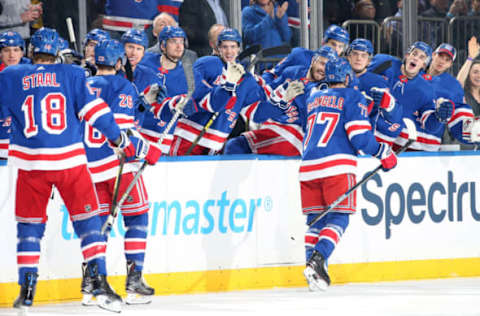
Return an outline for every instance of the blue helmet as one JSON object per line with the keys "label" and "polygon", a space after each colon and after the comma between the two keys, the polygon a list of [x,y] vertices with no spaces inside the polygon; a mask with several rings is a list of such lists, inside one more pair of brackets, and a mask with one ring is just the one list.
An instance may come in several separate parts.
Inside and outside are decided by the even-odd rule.
{"label": "blue helmet", "polygon": [[367,52],[370,56],[372,56],[374,51],[372,43],[368,40],[363,38],[357,38],[351,42],[347,51],[347,55],[349,55],[353,49],[354,50],[355,50]]}
{"label": "blue helmet", "polygon": [[127,31],[121,36],[121,40],[122,44],[131,43],[137,44],[142,46],[146,49],[147,48],[149,43],[148,40],[147,34],[143,31],[132,28]]}
{"label": "blue helmet", "polygon": [[25,43],[23,39],[19,33],[14,31],[8,31],[0,34],[0,49],[4,48],[5,47],[19,47],[23,50],[25,50]]}
{"label": "blue helmet", "polygon": [[63,38],[64,37],[59,36],[59,50],[69,49],[69,45],[68,41]]}
{"label": "blue helmet", "polygon": [[340,59],[328,61],[325,66],[325,81],[328,83],[341,83],[345,82],[347,77],[351,78],[352,74],[352,70],[350,65],[348,61],[344,58],[340,58]]}
{"label": "blue helmet", "polygon": [[184,38],[186,43],[187,38],[186,34],[182,28],[174,26],[165,26],[162,30],[158,36],[158,40],[160,44],[160,45],[165,43],[168,39],[173,38]]}
{"label": "blue helmet", "polygon": [[241,36],[237,30],[232,28],[224,28],[220,33],[217,40],[217,45],[221,45],[219,44],[223,41],[233,41],[237,42],[240,47],[242,44],[242,40]]}
{"label": "blue helmet", "polygon": [[348,45],[350,38],[349,39],[349,34],[346,30],[339,26],[334,24],[331,24],[327,29],[324,34],[323,41],[325,43],[330,39],[336,40]]}
{"label": "blue helmet", "polygon": [[95,63],[98,65],[115,66],[118,60],[121,59],[123,60],[125,54],[123,45],[119,41],[112,39],[104,39],[98,43],[95,47]]}
{"label": "blue helmet", "polygon": [[452,61],[454,61],[456,57],[456,49],[451,45],[447,43],[442,43],[436,48],[434,52],[438,54],[439,53],[445,53],[451,57],[452,59]]}
{"label": "blue helmet", "polygon": [[335,60],[339,57],[338,56],[336,52],[332,47],[325,45],[324,45],[321,47],[316,51],[313,59],[320,57],[328,58],[330,60]]}
{"label": "blue helmet", "polygon": [[415,49],[419,49],[424,52],[427,56],[426,62],[427,66],[430,62],[432,57],[432,49],[429,45],[424,42],[421,41],[417,41],[410,46],[408,50],[408,53],[410,53]]}
{"label": "blue helmet", "polygon": [[85,47],[91,39],[92,40],[98,42],[99,42],[104,39],[110,39],[110,35],[107,31],[100,29],[97,28],[90,30],[86,35],[82,43],[83,47],[85,48]]}
{"label": "blue helmet", "polygon": [[48,28],[46,27],[42,27],[34,33],[31,38],[30,43],[33,48],[33,53],[43,53],[52,55],[56,56],[60,47],[59,35],[55,29]]}

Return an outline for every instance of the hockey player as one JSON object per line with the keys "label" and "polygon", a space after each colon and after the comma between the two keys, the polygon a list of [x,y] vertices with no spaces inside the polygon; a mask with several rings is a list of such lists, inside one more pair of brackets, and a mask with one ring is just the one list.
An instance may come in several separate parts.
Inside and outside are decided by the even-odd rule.
{"label": "hockey player", "polygon": [[[173,97],[179,95],[186,95],[188,88],[183,66],[181,60],[185,51],[186,35],[184,31],[179,27],[173,26],[166,26],[161,31],[158,37],[161,54],[147,52],[142,60],[140,64],[154,70],[162,85],[166,87],[167,97]],[[164,129],[168,122],[161,120],[160,122],[154,118],[152,113],[148,111],[145,115],[140,131],[144,137],[151,141],[157,142]],[[162,141],[161,148],[164,154],[168,155],[173,138],[173,129]]]}
{"label": "hockey player", "polygon": [[[0,72],[9,66],[18,64],[21,62],[25,49],[25,44],[23,39],[19,33],[11,31],[7,31],[0,34],[0,59],[2,62],[0,65]],[[6,160],[8,155],[8,151],[9,137],[11,125],[11,121],[10,117],[4,117],[0,116],[0,160]]]}
{"label": "hockey player", "polygon": [[[410,119],[415,122],[418,134],[417,141],[410,146],[408,150],[431,150],[432,147],[438,147],[439,142],[434,135],[445,123],[449,121],[453,113],[453,104],[448,101],[435,101],[435,94],[429,82],[422,76],[421,71],[429,65],[432,54],[432,50],[430,46],[423,42],[416,42],[410,46],[405,56],[403,61],[388,55],[376,55],[372,60],[368,69],[376,70],[383,68],[379,73],[387,78],[388,87],[391,94],[396,100],[402,111],[402,116]],[[382,141],[391,144],[395,143],[394,149],[405,144],[407,140],[407,134],[399,130],[388,135],[380,133],[377,129],[376,137]],[[383,67],[386,63],[387,67]]]}
{"label": "hockey player", "polygon": [[[220,151],[233,128],[240,113],[243,112],[247,118],[260,123],[270,117],[283,115],[285,112],[279,108],[268,103],[262,88],[258,85],[253,76],[245,71],[241,65],[236,62],[241,45],[241,37],[237,30],[226,28],[219,34],[218,45],[220,56],[205,56],[197,60],[194,65],[195,87],[194,99],[203,110],[187,118],[181,118],[178,122],[174,132],[174,140],[170,152],[173,156],[192,154],[204,155],[209,154],[214,154]],[[290,93],[285,93],[281,98],[294,97],[294,89],[289,89]]]}
{"label": "hockey player", "polygon": [[[140,178],[130,194],[130,198],[121,206],[124,222],[126,228],[124,249],[127,264],[126,297],[126,304],[149,303],[154,293],[154,289],[146,285],[142,279],[142,274],[148,228],[148,199],[143,179]],[[124,50],[122,44],[115,40],[102,40],[95,48],[95,61],[98,68],[97,76],[91,77],[87,80],[92,90],[108,103],[117,123],[124,130],[134,130],[135,103],[141,101],[138,96],[131,82],[115,73],[121,68],[124,57]],[[84,141],[88,160],[88,164],[100,203],[102,226],[110,212],[116,176],[119,168],[117,156],[103,135],[86,123]],[[82,293],[85,295],[82,304],[91,305],[93,285],[84,263],[83,268]],[[118,193],[120,197],[134,177],[135,165],[126,162],[123,172]],[[155,164],[161,154],[160,149],[151,143],[144,159],[151,164]],[[156,101],[156,95],[152,98]],[[152,89],[150,94],[155,93]],[[150,95],[148,99],[152,99]]]}
{"label": "hockey player", "polygon": [[46,211],[53,184],[58,189],[69,212],[75,233],[79,236],[84,261],[88,263],[87,271],[93,280],[93,292],[99,302],[100,307],[115,311],[120,311],[121,298],[110,288],[106,278],[105,251],[105,240],[101,232],[100,211],[98,201],[87,165],[87,161],[83,144],[80,119],[97,128],[128,157],[136,156],[136,150],[126,133],[120,131],[108,106],[103,100],[96,98],[86,81],[83,69],[70,65],[54,64],[59,45],[57,31],[47,28],[40,28],[31,38],[34,61],[34,65],[19,65],[9,67],[0,73],[0,85],[5,92],[0,95],[0,111],[12,117],[13,127],[9,157],[10,162],[18,168],[16,187],[15,211],[17,223],[17,259],[19,276],[20,294],[14,304],[15,307],[23,309],[32,305],[37,281],[41,239],[44,233],[47,216]]}
{"label": "hockey player", "polygon": [[[292,122],[289,117],[285,122],[280,119],[270,119],[261,125],[260,129],[244,132],[239,136],[231,139],[226,143],[224,153],[227,154],[245,154],[249,153],[262,154],[274,154],[286,156],[300,156],[302,151],[302,145],[304,134],[302,126],[299,122]],[[261,79],[260,84],[267,90],[275,89],[289,81],[300,80],[307,85],[306,90],[316,87],[325,79],[325,64],[330,60],[334,60],[338,57],[335,51],[329,46],[322,46],[316,55],[312,57],[311,67],[295,66],[286,67],[281,76],[274,80],[270,86],[266,85]],[[300,97],[299,95],[292,103],[297,106],[304,106],[306,96]],[[269,95],[274,93],[266,91]]]}
{"label": "hockey player", "polygon": [[[262,76],[267,84],[271,84],[287,67],[300,65],[304,67],[309,67],[313,57],[317,52],[300,47],[295,47],[288,56],[279,63],[272,69],[264,72]],[[342,55],[348,46],[349,40],[349,33],[344,29],[337,25],[332,24],[327,29],[322,40],[322,47],[326,45],[334,49],[338,56]]]}
{"label": "hockey player", "polygon": [[[380,134],[398,133],[402,123],[402,114],[401,107],[396,105],[395,99],[390,93],[385,78],[377,74],[367,71],[367,67],[369,64],[373,55],[373,45],[369,40],[361,38],[357,38],[350,43],[346,55],[352,69],[355,75],[354,79],[359,89],[369,101],[368,108],[370,120],[376,134],[378,129]],[[380,107],[373,107],[375,103],[380,105]]]}
{"label": "hockey player", "polygon": [[[303,142],[304,149],[300,169],[300,181],[302,206],[303,214],[307,215],[307,224],[317,215],[325,211],[326,207],[355,184],[356,157],[358,150],[370,155],[379,158],[384,170],[390,170],[396,166],[397,160],[395,155],[387,144],[380,144],[376,141],[368,118],[366,100],[359,92],[351,88],[347,88],[351,69],[347,61],[333,61],[326,63],[325,70],[326,81],[330,84],[328,89],[316,91],[307,98],[307,107],[298,109],[307,117],[306,126],[306,132]],[[356,195],[353,193],[308,229],[305,235],[305,242],[307,263],[304,273],[311,291],[318,291],[325,290],[330,283],[327,267],[327,262],[347,227],[349,222],[349,215],[355,213],[356,207]]]}
{"label": "hockey player", "polygon": [[438,101],[440,99],[446,102],[451,101],[454,107],[454,111],[452,116],[445,125],[431,136],[436,136],[435,143],[432,144],[431,150],[438,150],[443,135],[447,126],[451,135],[460,142],[469,143],[468,134],[469,123],[474,117],[472,109],[470,105],[466,104],[464,96],[464,91],[458,80],[447,72],[453,64],[456,56],[456,49],[451,45],[447,43],[442,43],[437,47],[432,56],[432,61],[426,73],[431,77],[427,77],[433,86]]}
{"label": "hockey player", "polygon": [[97,44],[101,41],[105,39],[109,39],[110,35],[107,31],[96,28],[89,31],[82,42],[84,58],[87,62],[93,65],[95,64],[95,58],[94,49]]}

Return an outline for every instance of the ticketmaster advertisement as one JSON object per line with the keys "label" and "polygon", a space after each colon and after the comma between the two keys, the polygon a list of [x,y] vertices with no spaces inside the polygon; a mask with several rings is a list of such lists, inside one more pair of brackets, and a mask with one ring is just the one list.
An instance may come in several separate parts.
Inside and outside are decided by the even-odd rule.
{"label": "ticketmaster advertisement", "polygon": [[[214,159],[168,160],[146,168],[144,178],[151,205],[149,213],[149,230],[145,268],[145,275],[202,271],[301,266],[305,263],[303,237],[306,228],[301,209],[298,175],[299,160],[253,157],[238,160]],[[473,153],[459,154],[406,154],[400,158],[397,168],[387,173],[381,171],[357,190],[357,214],[351,216],[350,224],[329,262],[331,267],[355,264],[465,258],[480,258],[477,236],[479,230],[480,208],[477,204],[480,174],[477,161],[479,157]],[[80,241],[74,233],[65,207],[58,192],[54,192],[48,208],[48,220],[39,267],[41,280],[81,278],[81,267]],[[14,220],[14,200],[16,169],[0,165],[0,229],[2,233],[0,269],[0,283],[16,282],[16,224]],[[123,251],[124,221],[121,216],[116,220],[108,242],[107,262],[109,275],[125,275],[125,262]],[[371,158],[359,158],[357,181],[378,164],[378,160]]]}

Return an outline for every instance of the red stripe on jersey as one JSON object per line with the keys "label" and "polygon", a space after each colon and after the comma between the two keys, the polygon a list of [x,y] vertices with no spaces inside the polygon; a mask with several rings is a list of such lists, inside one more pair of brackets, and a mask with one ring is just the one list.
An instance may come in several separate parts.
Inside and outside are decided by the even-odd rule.
{"label": "red stripe on jersey", "polygon": [[125,241],[124,246],[125,251],[134,250],[142,250],[146,249],[146,241]]}
{"label": "red stripe on jersey", "polygon": [[131,123],[133,124],[134,121],[133,118],[125,119],[127,118],[115,118],[115,122],[118,124],[122,124]]}
{"label": "red stripe on jersey", "polygon": [[12,156],[29,161],[42,160],[52,161],[68,159],[77,156],[85,155],[85,151],[83,148],[79,148],[65,153],[55,154],[29,154],[16,150],[12,150],[11,148],[9,153],[11,157]]}
{"label": "red stripe on jersey", "polygon": [[464,116],[464,117],[468,118],[472,118],[475,116],[471,113],[467,112],[457,112],[457,113],[453,115],[449,121],[450,122],[454,121],[460,117]]}
{"label": "red stripe on jersey", "polygon": [[157,9],[160,12],[164,12],[168,13],[172,15],[178,16],[179,14],[179,8],[174,6],[168,5],[159,5],[158,4]]}
{"label": "red stripe on jersey", "polygon": [[104,18],[103,19],[103,25],[112,26],[116,26],[130,28],[134,27],[132,22],[120,21],[116,21]]}
{"label": "red stripe on jersey", "polygon": [[230,110],[228,109],[232,109],[235,105],[237,100],[237,97],[236,96],[232,96],[227,102],[227,105],[226,103],[225,109]]}
{"label": "red stripe on jersey", "polygon": [[[416,140],[416,142],[426,144],[431,144],[436,145],[440,144],[440,141],[438,140],[425,138],[425,137],[418,136]],[[401,132],[400,135],[401,138],[408,139],[408,135],[405,133]]]}
{"label": "red stripe on jersey", "polygon": [[356,161],[354,161],[347,159],[337,159],[339,160],[328,161],[326,162],[313,165],[303,166],[300,167],[300,172],[307,172],[314,171],[322,169],[325,169],[339,165],[348,165],[355,166],[357,165]]}
{"label": "red stripe on jersey", "polygon": [[115,167],[119,165],[119,161],[118,160],[114,160],[112,161],[107,163],[99,166],[93,167],[89,167],[90,172],[93,173],[99,173],[110,169]]}
{"label": "red stripe on jersey", "polygon": [[101,103],[93,107],[89,110],[87,112],[84,116],[84,119],[88,122],[91,118],[94,115],[98,112],[104,109],[104,108],[108,108],[108,105],[104,102]]}
{"label": "red stripe on jersey", "polygon": [[279,127],[287,131],[291,134],[293,135],[301,141],[303,141],[303,139],[304,135],[297,130],[297,129],[293,127],[288,125],[271,122],[267,122],[263,125],[274,125]]}
{"label": "red stripe on jersey", "polygon": [[142,137],[151,142],[156,142],[154,143],[158,142],[159,138],[160,137],[156,137],[145,134],[141,132],[139,133],[143,136]]}
{"label": "red stripe on jersey", "polygon": [[246,110],[245,116],[249,119],[251,119],[251,116],[252,114],[258,106],[258,104],[261,102],[259,101],[256,102],[249,106],[247,112]]}
{"label": "red stripe on jersey", "polygon": [[4,150],[8,149],[9,145],[8,143],[0,143],[0,150],[4,149],[2,150]]}
{"label": "red stripe on jersey", "polygon": [[18,255],[17,258],[17,264],[37,264],[39,263],[40,255]]}
{"label": "red stripe on jersey", "polygon": [[324,230],[323,228],[319,235],[320,239],[323,236],[331,238],[335,243],[336,244],[338,243],[340,239],[337,233],[338,232],[336,232],[330,228],[325,228]]}
{"label": "red stripe on jersey", "polygon": [[[198,135],[200,134],[200,131],[184,123],[180,122],[178,122],[177,125],[178,128],[183,129],[190,132],[195,134]],[[219,142],[223,142],[222,143],[225,141],[226,137],[222,137],[206,132],[203,136],[203,138],[208,139]]]}
{"label": "red stripe on jersey", "polygon": [[86,260],[87,259],[101,253],[105,253],[106,251],[106,245],[104,244],[100,244],[102,245],[97,245],[86,249],[82,251],[83,256]]}
{"label": "red stripe on jersey", "polygon": [[312,244],[316,244],[318,241],[318,236],[307,236],[309,235],[305,236],[305,243]]}
{"label": "red stripe on jersey", "polygon": [[349,134],[353,132],[353,131],[364,130],[371,130],[371,126],[365,125],[351,125],[347,130],[347,134]]}

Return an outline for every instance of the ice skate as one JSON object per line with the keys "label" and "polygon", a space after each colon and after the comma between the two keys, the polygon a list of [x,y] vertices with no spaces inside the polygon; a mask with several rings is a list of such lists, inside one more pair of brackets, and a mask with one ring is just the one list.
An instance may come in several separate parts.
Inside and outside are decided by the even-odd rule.
{"label": "ice skate", "polygon": [[126,288],[127,296],[125,300],[127,304],[146,304],[150,303],[154,294],[154,289],[147,285],[143,280],[141,271],[135,271],[135,263],[132,261],[127,261],[127,271]]}
{"label": "ice skate", "polygon": [[110,311],[119,313],[121,310],[122,299],[119,295],[115,293],[108,283],[105,275],[98,274],[98,268],[96,264],[91,264],[93,265],[88,265],[87,270],[88,275],[93,281],[93,286],[92,295],[96,298],[97,304],[100,308]]}
{"label": "ice skate", "polygon": [[83,264],[82,262],[82,275],[81,292],[83,296],[82,299],[82,305],[87,306],[92,306],[97,305],[97,302],[93,294],[94,284],[92,283],[94,283],[93,279],[89,276],[87,269],[88,264],[84,262]]}
{"label": "ice skate", "polygon": [[35,293],[38,274],[33,272],[28,272],[25,274],[25,278],[20,290],[20,293],[13,305],[13,307],[18,309],[18,315],[27,315],[28,309],[32,306]]}
{"label": "ice skate", "polygon": [[304,275],[307,280],[309,286],[309,290],[313,292],[325,291],[331,282],[327,270],[326,262],[324,258],[316,251],[314,251],[311,257],[308,261],[306,267],[304,271]]}

